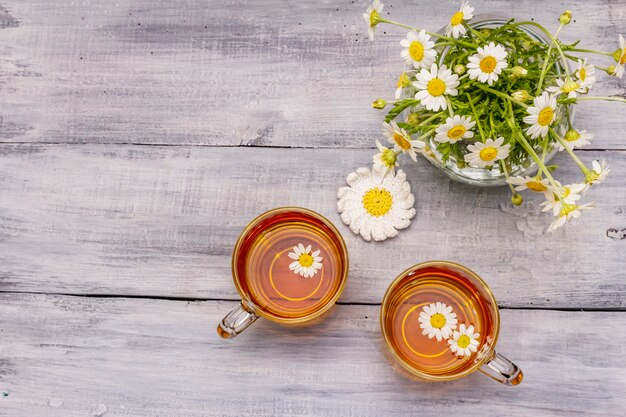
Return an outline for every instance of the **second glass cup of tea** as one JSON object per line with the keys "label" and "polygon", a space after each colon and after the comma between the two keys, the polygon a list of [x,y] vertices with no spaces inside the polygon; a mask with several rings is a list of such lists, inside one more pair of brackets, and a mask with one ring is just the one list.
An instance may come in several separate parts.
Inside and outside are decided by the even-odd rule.
{"label": "second glass cup of tea", "polygon": [[225,316],[216,329],[222,338],[234,338],[259,317],[283,324],[297,324],[310,321],[320,316],[332,307],[343,291],[348,275],[348,255],[345,243],[339,232],[331,222],[319,214],[307,209],[296,207],[284,207],[271,210],[255,218],[242,232],[234,248],[232,259],[232,273],[235,286],[242,298],[241,303]]}
{"label": "second glass cup of tea", "polygon": [[428,381],[450,381],[466,376],[478,370],[506,385],[519,385],[524,375],[519,367],[495,351],[500,325],[499,310],[493,294],[485,282],[476,274],[464,266],[446,261],[431,261],[412,266],[397,277],[389,287],[382,301],[380,318],[383,337],[393,364],[406,375]]}

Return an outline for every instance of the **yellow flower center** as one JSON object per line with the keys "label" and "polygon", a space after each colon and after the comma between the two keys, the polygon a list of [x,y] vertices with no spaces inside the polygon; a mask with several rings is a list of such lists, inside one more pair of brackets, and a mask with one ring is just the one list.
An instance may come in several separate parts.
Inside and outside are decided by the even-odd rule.
{"label": "yellow flower center", "polygon": [[382,161],[385,166],[389,168],[395,166],[397,159],[396,152],[390,149],[386,149],[382,152],[381,159]]}
{"label": "yellow flower center", "polygon": [[411,58],[415,61],[419,62],[423,60],[424,54],[424,48],[422,44],[418,41],[414,41],[410,44],[409,49],[409,54]]}
{"label": "yellow flower center", "polygon": [[542,109],[539,114],[538,117],[538,122],[541,126],[545,126],[549,125],[552,121],[554,116],[554,112],[552,108],[548,107]]}
{"label": "yellow flower center", "polygon": [[560,215],[563,216],[565,216],[570,213],[577,209],[577,206],[574,204],[564,204],[561,209]]}
{"label": "yellow flower center", "polygon": [[457,125],[450,129],[447,134],[449,138],[453,139],[457,139],[461,138],[466,131],[465,127],[461,125]]}
{"label": "yellow flower center", "polygon": [[482,72],[487,73],[491,73],[495,70],[497,62],[495,58],[492,56],[486,56],[481,60],[479,65]]}
{"label": "yellow flower center", "polygon": [[568,130],[564,138],[566,141],[573,142],[577,141],[580,137],[580,135],[576,130],[570,129],[572,130]]}
{"label": "yellow flower center", "polygon": [[586,71],[584,67],[581,67],[580,71],[579,69],[579,78],[581,81],[585,81],[586,77]]}
{"label": "yellow flower center", "polygon": [[365,193],[363,197],[362,203],[366,211],[371,215],[376,217],[385,215],[391,209],[393,200],[390,192],[382,188],[372,188]]}
{"label": "yellow flower center", "polygon": [[562,191],[561,198],[565,198],[569,195],[571,191],[569,187],[563,187]]}
{"label": "yellow flower center", "polygon": [[471,339],[466,335],[461,335],[457,341],[457,345],[461,348],[465,348],[469,346],[471,341]]}
{"label": "yellow flower center", "polygon": [[370,14],[370,26],[373,27],[380,23],[380,17],[379,13],[375,10],[373,10]]}
{"label": "yellow flower center", "polygon": [[398,133],[394,133],[393,138],[393,139],[399,147],[403,150],[407,150],[411,149],[412,146],[409,140],[403,135]]}
{"label": "yellow flower center", "polygon": [[493,147],[485,147],[480,151],[479,156],[483,161],[492,161],[496,158],[497,154],[497,149]]}
{"label": "yellow flower center", "polygon": [[298,261],[302,267],[310,267],[313,263],[313,258],[310,254],[304,253],[300,255]]}
{"label": "yellow flower center", "polygon": [[410,86],[411,83],[407,74],[403,72],[400,76],[397,83],[397,88]]}
{"label": "yellow flower center", "polygon": [[619,61],[620,65],[622,65],[626,64],[626,47],[622,49],[622,54]]}
{"label": "yellow flower center", "polygon": [[580,85],[576,82],[570,79],[569,78],[561,88],[562,91],[566,93],[570,93],[570,92],[574,91],[580,87]]}
{"label": "yellow flower center", "polygon": [[456,26],[454,25],[459,25],[462,21],[464,17],[464,15],[462,11],[461,11],[454,13],[450,21],[451,25]]}
{"label": "yellow flower center", "polygon": [[437,314],[432,315],[430,319],[430,323],[432,327],[439,329],[445,326],[446,322],[446,319],[444,315],[440,313],[435,313]]}
{"label": "yellow flower center", "polygon": [[547,190],[547,188],[544,184],[539,181],[535,180],[531,180],[526,183],[527,188],[533,191],[538,192],[543,192]]}
{"label": "yellow flower center", "polygon": [[445,93],[446,87],[445,83],[441,80],[437,78],[433,78],[428,82],[427,86],[427,90],[431,96],[438,97],[436,96],[440,96]]}

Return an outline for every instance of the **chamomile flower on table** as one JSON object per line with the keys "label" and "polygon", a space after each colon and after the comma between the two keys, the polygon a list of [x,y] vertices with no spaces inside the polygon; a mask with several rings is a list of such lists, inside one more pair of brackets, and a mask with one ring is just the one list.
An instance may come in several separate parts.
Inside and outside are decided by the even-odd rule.
{"label": "chamomile flower on table", "polygon": [[416,149],[419,150],[425,148],[425,143],[421,141],[412,139],[405,129],[399,127],[395,121],[391,121],[390,123],[383,122],[382,126],[383,128],[383,135],[387,138],[389,143],[394,145],[394,149],[395,149],[410,156],[413,161],[417,161],[416,153]]}
{"label": "chamomile flower on table", "polygon": [[474,137],[474,133],[471,129],[475,126],[476,122],[469,116],[454,115],[453,117],[448,117],[443,125],[438,126],[435,131],[435,140],[441,143],[449,142],[450,143],[455,143],[463,139],[469,139]]}
{"label": "chamomile flower on table", "polygon": [[506,180],[508,183],[514,186],[516,191],[522,191],[528,189],[534,192],[546,192],[549,188],[549,183],[548,179],[535,176],[536,177],[524,176],[526,177],[519,176],[511,177]]}
{"label": "chamomile flower on table", "polygon": [[385,5],[378,0],[374,0],[374,2],[367,8],[366,13],[362,14],[364,19],[368,25],[368,35],[370,40],[373,41],[374,35],[374,31],[375,27],[380,21],[382,11]]}
{"label": "chamomile flower on table", "polygon": [[397,165],[397,153],[392,149],[390,149],[384,146],[376,139],[376,145],[379,152],[374,155],[373,160],[373,166],[374,170],[381,171],[385,174],[391,171],[392,173]]}
{"label": "chamomile flower on table", "polygon": [[545,137],[548,133],[550,125],[553,123],[556,117],[556,110],[557,102],[555,96],[547,92],[543,92],[542,94],[534,99],[533,106],[529,106],[527,109],[528,116],[523,117],[523,122],[532,125],[525,130],[533,139],[539,137]]}
{"label": "chamomile flower on table", "polygon": [[508,54],[505,48],[501,45],[490,42],[487,46],[477,48],[477,53],[469,57],[469,62],[467,65],[469,78],[473,80],[478,79],[481,83],[486,83],[491,86],[494,82],[498,80],[499,76],[504,68],[509,67],[506,59]]}
{"label": "chamomile flower on table", "polygon": [[603,182],[609,174],[611,170],[608,166],[607,162],[604,160],[600,161],[595,159],[592,163],[592,169],[588,177],[587,182],[591,184],[595,184]]}
{"label": "chamomile flower on table", "polygon": [[428,68],[435,62],[436,54],[437,54],[434,48],[435,43],[430,40],[430,36],[423,30],[419,31],[412,30],[405,36],[407,37],[399,42],[402,47],[401,56],[406,64],[412,65],[413,67],[418,69],[423,68]]}
{"label": "chamomile flower on table", "polygon": [[582,211],[587,210],[593,208],[593,203],[583,204],[585,205],[569,204],[563,204],[560,209],[556,216],[557,217],[550,225],[547,231],[549,232],[553,232],[564,225],[568,221],[578,218],[582,213]]}
{"label": "chamomile flower on table", "polygon": [[436,64],[432,64],[430,70],[422,69],[416,76],[417,81],[412,84],[419,90],[415,96],[415,100],[420,100],[422,105],[428,110],[436,111],[439,110],[444,110],[447,108],[446,95],[455,96],[459,94],[456,88],[459,84],[458,75],[454,74],[444,65],[440,67]]}
{"label": "chamomile flower on table", "polygon": [[459,329],[454,331],[451,338],[448,341],[450,350],[458,356],[463,357],[470,356],[473,352],[477,352],[480,334],[476,332],[473,325],[466,326],[465,324],[460,324]]}
{"label": "chamomile flower on table", "polygon": [[566,77],[564,80],[560,78],[556,80],[557,85],[546,88],[546,91],[553,94],[556,98],[561,94],[565,94],[569,98],[576,98],[580,94],[584,94],[587,92],[587,88],[582,85],[578,80],[573,79],[570,77]]}
{"label": "chamomile flower on table", "polygon": [[452,307],[440,302],[437,302],[424,306],[419,315],[418,321],[422,330],[422,334],[428,336],[429,339],[436,338],[438,342],[444,339],[448,339],[453,333],[458,321],[457,316],[452,310]]}
{"label": "chamomile flower on table", "polygon": [[[569,129],[566,133],[563,139],[563,141],[570,149],[575,148],[581,148],[582,146],[589,145],[591,140],[593,139],[593,135],[589,133],[585,129],[578,131],[574,129]],[[562,143],[559,142],[558,146],[560,151],[566,150]]]}
{"label": "chamomile flower on table", "polygon": [[553,211],[554,215],[558,214],[563,206],[568,204],[571,205],[576,203],[588,189],[590,185],[583,183],[571,184],[563,186],[558,182],[555,183],[559,187],[555,190],[551,185],[549,188],[544,194],[546,201],[542,202],[540,206],[543,206],[542,212]]}
{"label": "chamomile flower on table", "polygon": [[366,241],[374,240],[381,241],[397,235],[399,230],[407,228],[410,224],[410,219],[415,216],[414,198],[404,172],[400,170],[396,173],[390,172],[386,173],[362,167],[348,175],[347,180],[348,185],[339,189],[337,195],[337,209],[341,216],[342,221],[349,226],[353,233],[358,234]]}
{"label": "chamomile flower on table", "polygon": [[615,67],[615,76],[621,79],[624,73],[624,65],[626,65],[626,41],[620,33],[619,38],[620,48],[621,52],[617,60],[617,64]]}
{"label": "chamomile flower on table", "polygon": [[498,137],[495,141],[491,138],[486,140],[484,143],[478,142],[467,146],[469,153],[464,156],[465,162],[475,168],[483,168],[494,165],[498,161],[507,157],[510,150],[510,144],[504,144],[504,137]]}
{"label": "chamomile flower on table", "polygon": [[446,27],[445,32],[446,36],[451,36],[456,39],[457,39],[462,35],[466,34],[466,29],[463,24],[464,22],[473,18],[473,14],[474,8],[469,5],[469,2],[464,2],[458,11],[452,15],[450,22]]}
{"label": "chamomile flower on table", "polygon": [[305,247],[302,243],[300,243],[293,247],[292,251],[288,253],[288,257],[294,260],[289,266],[289,269],[305,278],[310,278],[317,274],[317,273],[322,267],[323,258],[319,256],[321,250],[318,250],[311,252],[312,247],[309,245]]}
{"label": "chamomile flower on table", "polygon": [[580,83],[582,88],[591,89],[595,83],[596,79],[594,75],[595,75],[595,67],[591,64],[587,64],[587,57],[583,60],[579,59],[578,62],[578,67],[575,73],[576,78]]}

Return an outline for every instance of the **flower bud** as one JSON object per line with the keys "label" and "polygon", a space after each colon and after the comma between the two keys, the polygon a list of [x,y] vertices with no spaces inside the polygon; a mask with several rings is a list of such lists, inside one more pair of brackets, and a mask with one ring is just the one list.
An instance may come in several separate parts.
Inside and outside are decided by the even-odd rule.
{"label": "flower bud", "polygon": [[372,103],[372,107],[376,109],[384,109],[387,103],[384,99],[380,98],[379,98]]}
{"label": "flower bud", "polygon": [[517,101],[523,102],[528,100],[530,98],[530,94],[525,90],[519,90],[515,92],[510,95]]}
{"label": "flower bud", "polygon": [[407,117],[406,118],[406,123],[414,125],[416,125],[420,123],[420,117],[418,113],[409,113]]}
{"label": "flower bud", "polygon": [[490,35],[492,31],[492,29],[487,28],[483,28],[479,30],[481,34],[482,34],[486,36]]}
{"label": "flower bud", "polygon": [[565,12],[560,15],[559,19],[559,23],[562,25],[568,25],[571,21],[572,14],[570,10],[566,10]]}
{"label": "flower bud", "polygon": [[460,76],[461,75],[462,75],[466,72],[466,68],[465,66],[461,64],[458,64],[453,67],[453,69],[454,73]]}
{"label": "flower bud", "polygon": [[532,41],[528,40],[523,40],[522,43],[522,47],[525,51],[529,51],[532,47]]}
{"label": "flower bud", "polygon": [[511,198],[511,202],[516,206],[520,206],[523,202],[523,198],[521,194],[517,193],[514,193]]}
{"label": "flower bud", "polygon": [[611,66],[607,67],[607,73],[612,76],[616,76],[616,69],[617,69],[615,65],[609,65]]}
{"label": "flower bud", "polygon": [[511,78],[518,79],[516,78],[521,78],[525,77],[528,73],[528,71],[524,68],[520,66],[516,66],[512,68],[512,74]]}

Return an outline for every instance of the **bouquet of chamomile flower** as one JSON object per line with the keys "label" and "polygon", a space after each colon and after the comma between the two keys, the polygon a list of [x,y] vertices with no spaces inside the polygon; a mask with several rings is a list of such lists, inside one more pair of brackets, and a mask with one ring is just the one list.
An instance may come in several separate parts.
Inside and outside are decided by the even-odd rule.
{"label": "bouquet of chamomile flower", "polygon": [[[452,16],[443,33],[435,33],[386,19],[382,14],[383,4],[375,0],[364,15],[371,40],[378,25],[390,24],[409,30],[400,42],[400,55],[404,62],[404,69],[399,78],[394,100],[377,99],[372,106],[379,109],[390,108],[383,124],[383,133],[391,147],[385,147],[377,140],[378,153],[374,157],[374,169],[393,175],[400,154],[405,154],[415,161],[418,153],[443,167],[452,165],[459,170],[466,169],[505,179],[511,190],[513,204],[519,205],[523,202],[522,191],[542,193],[545,197],[543,212],[553,212],[555,218],[548,230],[553,231],[591,207],[592,203],[582,204],[582,197],[591,185],[602,182],[610,171],[605,161],[593,161],[589,167],[572,150],[590,143],[593,135],[572,125],[574,105],[583,100],[604,100],[626,102],[623,97],[603,97],[590,95],[597,77],[601,72],[621,79],[626,62],[626,41],[619,35],[619,48],[612,53],[579,48],[578,42],[567,45],[558,39],[559,33],[571,22],[571,12],[567,11],[560,16],[558,29],[553,33],[534,21],[503,20],[502,24],[488,28],[471,25],[475,9],[466,2]],[[567,152],[578,166],[582,174],[580,183],[562,185],[556,178],[557,165],[547,165],[551,155],[560,150]],[[579,54],[593,54],[608,63],[604,66],[594,65]],[[528,27],[539,33],[542,37],[533,36]]]}

